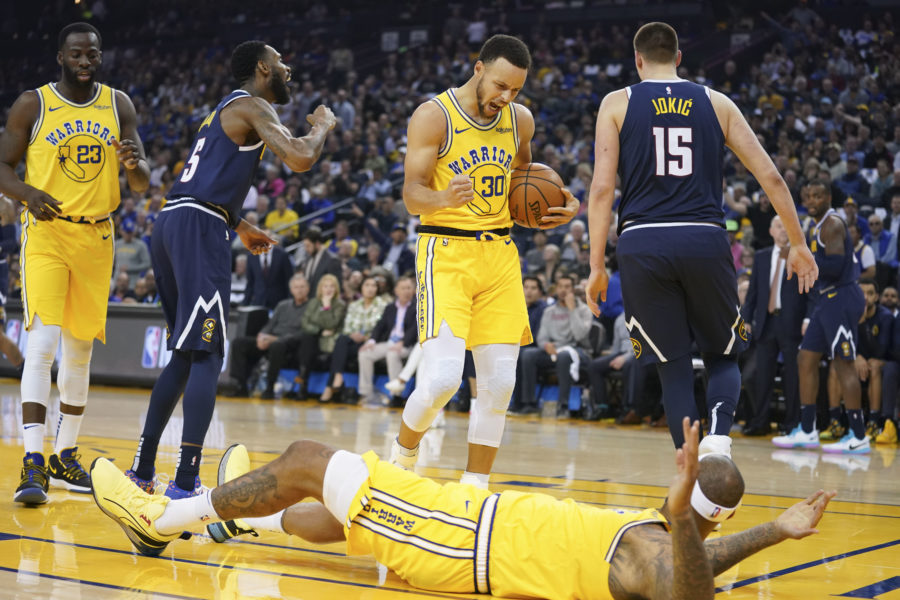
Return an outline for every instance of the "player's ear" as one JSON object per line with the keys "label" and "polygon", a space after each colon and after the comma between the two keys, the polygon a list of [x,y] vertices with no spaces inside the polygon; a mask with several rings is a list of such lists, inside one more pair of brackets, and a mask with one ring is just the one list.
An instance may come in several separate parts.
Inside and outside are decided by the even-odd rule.
{"label": "player's ear", "polygon": [[61,49],[57,54],[57,62],[59,66],[63,66],[63,53]]}
{"label": "player's ear", "polygon": [[267,62],[261,59],[257,63],[257,69],[262,75],[267,77],[270,73],[271,69]]}
{"label": "player's ear", "polygon": [[682,53],[679,49],[677,52],[675,63],[676,68],[680,65],[682,58]]}

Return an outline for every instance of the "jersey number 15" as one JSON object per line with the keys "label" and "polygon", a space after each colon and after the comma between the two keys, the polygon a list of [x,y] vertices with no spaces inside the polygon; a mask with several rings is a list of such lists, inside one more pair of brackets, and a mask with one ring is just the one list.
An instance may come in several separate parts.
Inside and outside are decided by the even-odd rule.
{"label": "jersey number 15", "polygon": [[691,146],[685,144],[692,143],[692,129],[688,127],[653,127],[652,132],[654,137],[655,147],[656,168],[655,175],[660,176],[672,176],[683,177],[691,175],[693,170],[693,155]]}

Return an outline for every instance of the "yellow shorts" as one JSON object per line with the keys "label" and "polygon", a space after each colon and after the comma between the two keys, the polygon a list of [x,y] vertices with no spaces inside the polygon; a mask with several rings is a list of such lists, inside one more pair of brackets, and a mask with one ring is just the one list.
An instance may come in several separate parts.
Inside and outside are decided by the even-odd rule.
{"label": "yellow shorts", "polygon": [[450,483],[441,485],[378,459],[374,452],[367,452],[363,457],[369,472],[368,480],[361,486],[352,503],[345,525],[348,555],[373,554],[378,562],[385,565],[416,588],[455,593],[471,593],[475,591],[475,561],[476,531],[482,506],[493,493],[472,486]]}
{"label": "yellow shorts", "polygon": [[485,344],[529,344],[532,340],[524,294],[518,250],[509,237],[486,240],[477,240],[473,238],[451,238],[420,234],[417,241],[416,265],[417,271],[417,318],[420,343],[437,336],[442,322],[446,321],[455,336],[465,339],[468,349]]}
{"label": "yellow shorts", "polygon": [[107,219],[94,223],[74,223],[61,219],[49,221],[36,221],[26,209],[21,215],[22,233],[20,254],[23,310],[26,329],[30,329],[35,315],[39,315],[43,324],[56,325],[69,330],[74,337],[84,340],[99,339],[105,342],[105,328],[114,254],[114,233],[111,220]]}

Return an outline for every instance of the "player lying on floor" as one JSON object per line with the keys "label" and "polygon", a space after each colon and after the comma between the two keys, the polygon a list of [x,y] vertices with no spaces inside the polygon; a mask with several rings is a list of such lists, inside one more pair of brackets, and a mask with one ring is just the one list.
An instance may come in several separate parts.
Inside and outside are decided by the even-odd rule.
{"label": "player lying on floor", "polygon": [[[142,492],[105,458],[96,458],[91,469],[94,497],[100,509],[119,524],[140,553],[155,557],[185,530],[195,530],[219,521],[227,522],[210,529],[220,540],[256,527],[285,531],[317,544],[346,540],[348,555],[370,554],[415,587],[448,593],[491,593],[501,596],[553,598],[667,598],[696,600],[714,597],[713,577],[757,551],[790,538],[799,539],[817,532],[815,527],[835,492],[819,491],[784,511],[777,519],[736,534],[703,542],[716,525],[734,514],[743,494],[744,482],[735,464],[723,455],[707,455],[698,462],[699,423],[683,422],[686,442],[676,453],[676,474],[662,508],[637,511],[601,509],[541,494],[506,491],[495,493],[459,483],[440,484],[382,461],[372,451],[361,456],[310,441],[295,442],[273,462],[249,472],[249,457],[243,445],[231,446],[219,465],[219,487],[192,498],[175,500]],[[319,501],[296,504],[309,497]]]}

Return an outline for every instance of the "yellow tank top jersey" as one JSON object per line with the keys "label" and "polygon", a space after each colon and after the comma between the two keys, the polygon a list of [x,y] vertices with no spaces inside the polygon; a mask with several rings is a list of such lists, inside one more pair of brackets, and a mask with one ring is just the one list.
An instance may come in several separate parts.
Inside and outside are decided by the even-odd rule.
{"label": "yellow tank top jersey", "polygon": [[115,100],[115,91],[106,85],[96,84],[96,93],[86,104],[76,104],[66,99],[57,91],[53,82],[36,89],[41,105],[39,118],[33,129],[26,156],[26,183],[47,193],[62,203],[63,215],[75,217],[99,217],[114,211],[120,203],[119,178],[119,163],[112,140],[120,137],[120,125]]}
{"label": "yellow tank top jersey", "polygon": [[505,491],[501,494],[493,524],[489,552],[489,581],[492,594],[504,597],[538,597],[552,599],[612,599],[608,584],[609,568],[616,548],[623,535],[630,527],[651,523],[667,525],[664,517],[655,508],[639,511],[603,509],[577,503],[571,499],[559,500],[548,495]]}
{"label": "yellow tank top jersey", "polygon": [[482,125],[478,123],[463,110],[456,97],[452,88],[431,99],[443,111],[446,121],[445,141],[440,149],[431,184],[433,190],[443,190],[448,188],[450,180],[456,175],[463,173],[469,174],[474,190],[474,200],[460,208],[442,209],[422,218],[422,225],[450,227],[467,230],[485,230],[510,227],[512,223],[507,202],[511,165],[518,151],[519,143],[515,112],[513,104],[505,106],[490,123]]}

